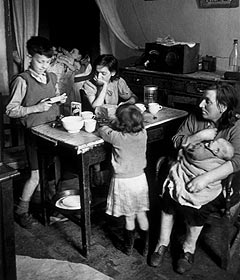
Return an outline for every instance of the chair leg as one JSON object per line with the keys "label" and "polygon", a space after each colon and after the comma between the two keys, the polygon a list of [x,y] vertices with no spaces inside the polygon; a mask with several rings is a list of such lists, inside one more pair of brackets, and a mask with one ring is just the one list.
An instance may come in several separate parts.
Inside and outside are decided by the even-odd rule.
{"label": "chair leg", "polygon": [[222,242],[220,256],[221,264],[221,268],[227,270],[230,262],[230,246],[231,240],[230,242],[231,232],[231,224],[229,218],[227,218],[226,216],[222,218],[223,220],[223,224],[225,224],[225,227],[223,227],[227,230],[222,230],[221,233],[221,238]]}

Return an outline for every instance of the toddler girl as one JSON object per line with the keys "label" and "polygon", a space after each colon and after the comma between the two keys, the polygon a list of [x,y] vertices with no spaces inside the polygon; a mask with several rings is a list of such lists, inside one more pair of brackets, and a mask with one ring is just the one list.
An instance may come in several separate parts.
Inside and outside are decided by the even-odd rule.
{"label": "toddler girl", "polygon": [[135,105],[127,104],[123,104],[116,109],[116,119],[111,123],[111,127],[107,126],[104,126],[99,129],[100,136],[113,147],[111,160],[113,168],[113,176],[111,180],[109,192],[107,200],[107,206],[106,213],[116,217],[125,216],[126,225],[125,226],[125,235],[124,239],[125,243],[125,252],[127,255],[131,255],[133,250],[135,229],[135,219],[137,220],[140,228],[143,241],[144,242],[143,255],[146,256],[148,248],[148,231],[149,225],[146,211],[149,210],[148,184],[144,170],[146,166],[146,155],[147,133],[143,125],[143,117],[140,111]]}

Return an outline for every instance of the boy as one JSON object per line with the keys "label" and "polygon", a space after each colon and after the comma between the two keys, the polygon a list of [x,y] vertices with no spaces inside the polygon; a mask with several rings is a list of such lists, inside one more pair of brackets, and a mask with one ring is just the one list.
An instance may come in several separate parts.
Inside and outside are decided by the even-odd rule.
{"label": "boy", "polygon": [[[29,213],[29,203],[33,194],[39,183],[39,176],[36,141],[35,137],[31,131],[31,127],[56,120],[56,117],[60,115],[58,103],[54,103],[49,99],[56,96],[56,86],[57,78],[54,73],[48,73],[47,70],[50,64],[54,52],[51,44],[48,39],[38,36],[32,36],[27,42],[27,48],[30,59],[29,69],[14,77],[10,84],[10,101],[6,108],[6,114],[10,117],[19,119],[24,128],[25,144],[28,160],[29,167],[31,171],[30,177],[26,182],[23,188],[22,194],[17,205],[15,212],[16,221],[23,227],[27,228],[31,228],[36,222]],[[65,94],[60,96],[59,103],[65,103],[67,98]]]}

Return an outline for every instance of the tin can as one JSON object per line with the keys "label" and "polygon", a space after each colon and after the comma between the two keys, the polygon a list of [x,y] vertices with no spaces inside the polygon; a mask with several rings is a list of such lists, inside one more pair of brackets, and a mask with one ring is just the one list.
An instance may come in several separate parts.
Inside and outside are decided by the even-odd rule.
{"label": "tin can", "polygon": [[154,85],[144,85],[144,101],[145,105],[148,105],[148,103],[158,102],[158,86]]}
{"label": "tin can", "polygon": [[74,116],[81,116],[82,108],[82,104],[79,102],[71,102],[71,115]]}

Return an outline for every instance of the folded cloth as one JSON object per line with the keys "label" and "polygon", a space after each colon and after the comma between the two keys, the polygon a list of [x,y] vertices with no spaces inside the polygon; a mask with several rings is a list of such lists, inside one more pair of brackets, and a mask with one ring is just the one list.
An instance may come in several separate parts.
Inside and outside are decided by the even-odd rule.
{"label": "folded cloth", "polygon": [[54,212],[50,217],[50,225],[51,225],[57,222],[63,222],[68,221],[68,218],[59,213]]}

